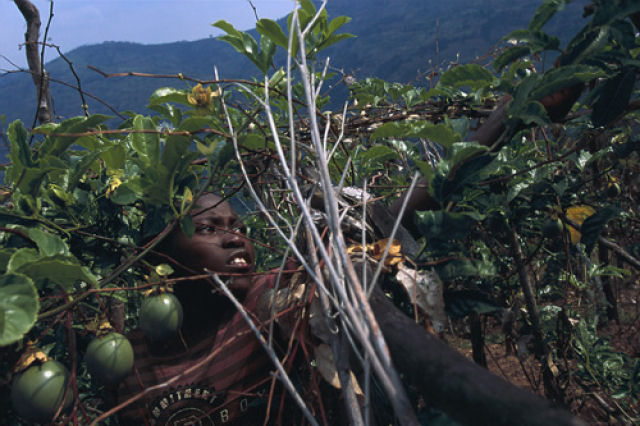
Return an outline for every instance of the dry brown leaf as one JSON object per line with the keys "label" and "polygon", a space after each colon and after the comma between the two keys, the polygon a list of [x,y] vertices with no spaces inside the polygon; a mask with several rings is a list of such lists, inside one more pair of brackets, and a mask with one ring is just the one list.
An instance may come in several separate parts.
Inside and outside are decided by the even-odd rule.
{"label": "dry brown leaf", "polygon": [[446,316],[443,295],[443,285],[439,277],[436,272],[427,270],[418,271],[407,266],[402,262],[398,267],[396,278],[406,292],[412,302],[423,312],[428,315],[432,322],[434,330],[438,333],[444,331],[446,323]]}
{"label": "dry brown leaf", "polygon": [[[341,385],[335,365],[331,348],[326,344],[321,344],[314,347],[314,355],[317,365],[318,370],[323,378],[327,382],[337,389],[341,389]],[[350,376],[354,386],[355,393],[360,396],[364,396],[363,392],[353,372],[350,370]]]}
{"label": "dry brown leaf", "polygon": [[[567,218],[581,226],[586,219],[596,213],[592,207],[585,205],[580,206],[573,206],[568,208],[566,212]],[[581,234],[578,230],[571,226],[569,226],[569,230],[572,244],[577,244],[581,238]]]}

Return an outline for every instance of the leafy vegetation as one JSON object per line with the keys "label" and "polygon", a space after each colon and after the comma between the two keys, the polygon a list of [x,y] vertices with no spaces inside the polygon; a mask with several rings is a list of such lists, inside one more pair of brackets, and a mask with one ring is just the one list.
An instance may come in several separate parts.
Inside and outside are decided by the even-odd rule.
{"label": "leafy vegetation", "polygon": [[[586,25],[567,41],[548,33],[545,25],[568,1],[555,0],[542,3],[527,27],[504,36],[510,42],[496,54],[492,68],[474,64],[458,65],[444,72],[431,88],[370,78],[351,83],[349,101],[342,114],[320,93],[315,101],[320,113],[290,127],[290,117],[306,117],[306,80],[294,77],[276,58],[292,46],[316,86],[340,78],[325,67],[324,49],[352,36],[342,31],[349,18],[318,12],[310,1],[301,1],[297,11],[302,29],[309,23],[309,36],[301,44],[290,17],[286,27],[262,18],[255,33],[241,32],[221,20],[215,24],[227,33],[221,38],[261,72],[262,77],[247,81],[194,84],[187,89],[162,87],[150,96],[148,106],[156,115],[130,113],[114,127],[105,124],[111,117],[100,114],[74,118],[29,129],[14,120],[5,131],[11,147],[2,190],[0,268],[1,370],[5,378],[34,343],[50,358],[69,361],[69,385],[75,402],[60,418],[88,423],[109,408],[101,398],[102,385],[94,380],[80,361],[106,311],[120,302],[126,309],[124,332],[138,324],[144,290],[173,283],[171,261],[146,256],[177,225],[189,235],[195,230],[189,212],[200,193],[211,190],[236,200],[251,238],[264,244],[257,248],[261,271],[279,265],[287,246],[272,227],[292,228],[302,214],[280,167],[293,163],[306,197],[317,193],[316,159],[326,155],[332,185],[366,188],[372,196],[389,202],[412,183],[410,172],[422,173],[432,205],[414,216],[420,249],[411,260],[422,271],[433,268],[446,284],[447,313],[461,324],[471,323],[478,316],[509,315],[518,326],[517,338],[532,336],[546,395],[579,410],[580,397],[597,394],[604,402],[596,411],[582,414],[589,420],[636,421],[639,413],[640,367],[637,355],[613,346],[601,333],[610,320],[632,328],[638,319],[622,308],[612,290],[616,285],[637,302],[639,242],[638,175],[640,171],[636,79],[640,46],[631,20],[640,15],[640,5],[622,0],[596,0]],[[512,98],[506,110],[506,128],[493,144],[474,142],[473,132],[504,93]],[[549,109],[548,97],[568,89],[580,92],[589,87],[566,116]],[[314,119],[326,134],[326,152],[318,152],[312,143]],[[278,215],[271,223],[255,213],[259,202]],[[415,306],[391,290],[394,301],[418,318]],[[562,52],[555,67],[543,69],[540,57]],[[526,343],[517,349],[522,357],[529,355]],[[15,415],[4,401],[5,418]],[[296,152],[287,143],[296,137]],[[385,286],[397,286],[389,276]]]}

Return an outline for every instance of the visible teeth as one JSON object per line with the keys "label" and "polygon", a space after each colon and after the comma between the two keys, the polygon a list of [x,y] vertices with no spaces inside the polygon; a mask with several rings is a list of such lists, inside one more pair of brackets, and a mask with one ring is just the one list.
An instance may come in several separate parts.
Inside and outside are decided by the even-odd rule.
{"label": "visible teeth", "polygon": [[233,259],[232,258],[231,264],[238,265],[246,265],[247,263],[247,262],[244,258],[238,257]]}

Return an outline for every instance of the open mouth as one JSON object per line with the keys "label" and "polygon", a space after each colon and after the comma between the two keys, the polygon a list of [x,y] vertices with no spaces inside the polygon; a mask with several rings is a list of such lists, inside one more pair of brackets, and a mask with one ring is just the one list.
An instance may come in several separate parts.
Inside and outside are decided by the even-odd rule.
{"label": "open mouth", "polygon": [[251,262],[247,253],[239,253],[234,255],[228,260],[227,265],[236,268],[243,269],[247,269],[251,267]]}

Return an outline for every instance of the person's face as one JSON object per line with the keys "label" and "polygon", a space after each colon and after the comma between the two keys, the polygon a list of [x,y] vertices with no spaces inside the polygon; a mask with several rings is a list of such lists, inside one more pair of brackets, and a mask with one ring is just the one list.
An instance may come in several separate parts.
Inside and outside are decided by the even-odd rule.
{"label": "person's face", "polygon": [[[254,272],[255,252],[253,246],[245,236],[245,228],[238,216],[227,201],[221,202],[221,198],[214,194],[206,194],[200,198],[192,212],[192,216],[195,227],[195,231],[192,237],[188,238],[181,229],[176,232],[172,242],[172,251],[177,260],[194,271],[201,271],[205,269],[223,276],[227,273],[240,274]],[[247,290],[251,284],[251,276],[236,275],[230,283],[232,290],[241,292]]]}

